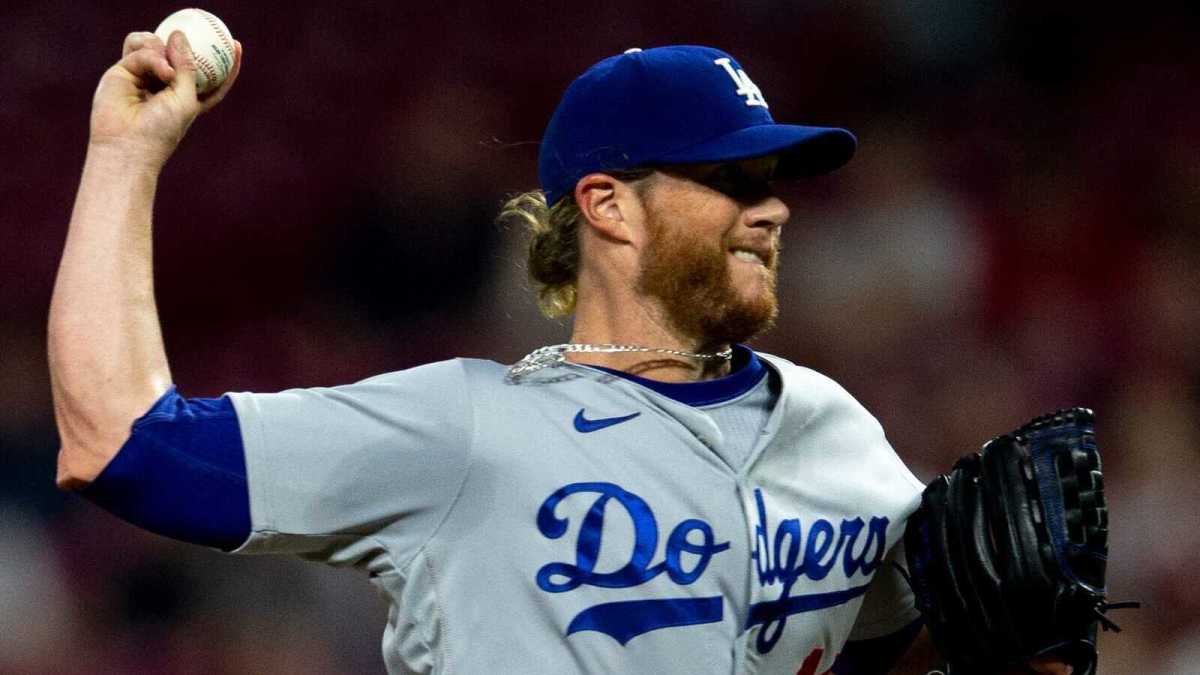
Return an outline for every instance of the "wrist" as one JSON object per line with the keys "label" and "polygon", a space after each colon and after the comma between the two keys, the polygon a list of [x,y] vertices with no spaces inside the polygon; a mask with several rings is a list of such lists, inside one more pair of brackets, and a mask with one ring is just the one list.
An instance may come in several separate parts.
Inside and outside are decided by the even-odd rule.
{"label": "wrist", "polygon": [[139,176],[157,178],[171,152],[154,147],[153,144],[128,140],[91,138],[89,142],[85,161],[87,166],[102,167],[106,174],[113,175],[127,174],[131,176]]}

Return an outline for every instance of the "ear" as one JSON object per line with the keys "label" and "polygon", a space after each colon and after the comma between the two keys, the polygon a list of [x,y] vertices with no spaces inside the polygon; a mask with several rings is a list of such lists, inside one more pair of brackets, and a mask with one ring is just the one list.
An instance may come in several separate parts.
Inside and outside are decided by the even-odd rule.
{"label": "ear", "polygon": [[640,217],[641,209],[640,197],[632,188],[616,178],[603,173],[593,173],[585,176],[577,182],[575,190],[575,199],[582,215],[590,228],[601,237],[612,241],[628,243],[633,241],[635,220]]}

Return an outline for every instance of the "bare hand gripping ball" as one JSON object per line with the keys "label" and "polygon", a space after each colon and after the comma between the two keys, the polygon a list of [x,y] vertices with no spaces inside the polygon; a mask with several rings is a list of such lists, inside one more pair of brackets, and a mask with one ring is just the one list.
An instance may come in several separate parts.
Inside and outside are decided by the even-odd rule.
{"label": "bare hand gripping ball", "polygon": [[154,32],[165,44],[173,31],[182,31],[187,38],[195,58],[196,66],[196,84],[197,94],[202,95],[218,88],[228,75],[234,64],[235,54],[233,37],[224,23],[214,15],[198,8],[188,8],[176,12],[167,17]]}

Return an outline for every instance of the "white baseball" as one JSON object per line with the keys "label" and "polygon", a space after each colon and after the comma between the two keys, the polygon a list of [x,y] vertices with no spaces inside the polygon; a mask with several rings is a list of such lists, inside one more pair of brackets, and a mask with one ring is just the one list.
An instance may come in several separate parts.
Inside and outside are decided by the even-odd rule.
{"label": "white baseball", "polygon": [[225,80],[234,64],[235,54],[233,37],[224,23],[214,15],[198,8],[189,8],[175,12],[162,21],[154,32],[165,44],[174,30],[180,30],[185,34],[195,58],[197,94],[202,94],[215,89]]}

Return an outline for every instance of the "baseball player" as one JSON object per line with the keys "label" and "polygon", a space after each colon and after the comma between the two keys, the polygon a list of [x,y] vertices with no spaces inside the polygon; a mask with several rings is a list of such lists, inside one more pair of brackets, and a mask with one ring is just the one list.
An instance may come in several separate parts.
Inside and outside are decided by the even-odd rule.
{"label": "baseball player", "polygon": [[[209,97],[197,100],[191,52],[181,32],[164,44],[151,33],[132,33],[95,93],[89,148],[51,307],[49,350],[61,443],[58,482],[135,524],[172,537],[237,553],[281,553],[363,570],[391,603],[382,646],[388,672],[886,673],[920,629],[910,592],[892,564],[923,485],[901,464],[875,419],[837,384],[817,373],[741,344],[773,324],[780,232],[789,210],[771,191],[771,181],[830,171],[850,159],[857,141],[843,129],[775,124],[764,95],[734,58],[714,48],[683,46],[631,51],[600,61],[569,86],[544,135],[540,158],[541,191],[512,200],[504,212],[534,227],[530,264],[544,309],[575,316],[571,343],[538,349],[513,366],[456,358],[343,386],[187,400],[172,385],[152,293],[151,206],[159,171],[196,115],[215,107],[237,79],[242,50],[227,82]],[[1065,672],[1054,664],[1040,664],[1037,672]]]}

